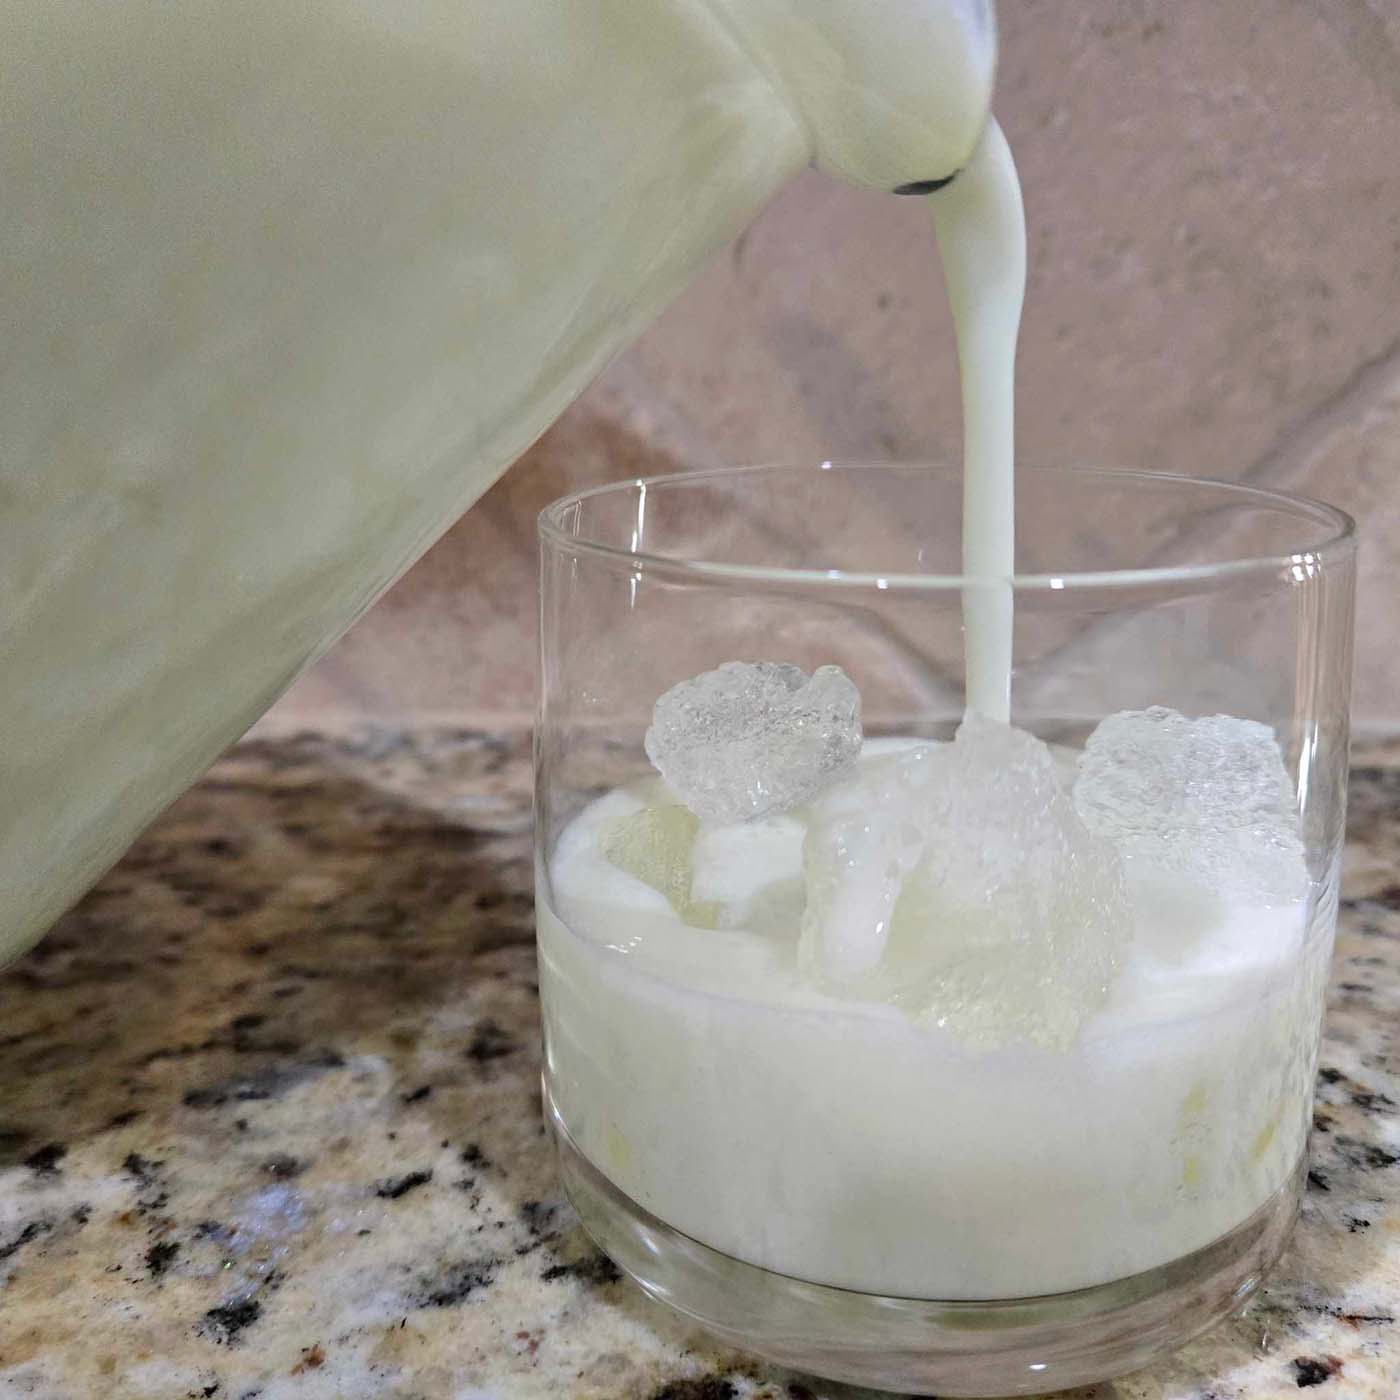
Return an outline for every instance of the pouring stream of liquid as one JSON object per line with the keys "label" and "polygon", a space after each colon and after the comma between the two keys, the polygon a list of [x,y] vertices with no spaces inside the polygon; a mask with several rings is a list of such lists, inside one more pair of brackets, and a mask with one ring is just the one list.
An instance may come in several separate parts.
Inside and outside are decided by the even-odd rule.
{"label": "pouring stream of liquid", "polygon": [[929,196],[955,327],[962,386],[964,457],[963,572],[967,580],[963,598],[967,711],[1009,723],[1012,660],[1014,544],[1014,364],[1026,279],[1026,233],[1020,186],[1009,146],[996,121],[991,119],[969,163],[947,187]]}

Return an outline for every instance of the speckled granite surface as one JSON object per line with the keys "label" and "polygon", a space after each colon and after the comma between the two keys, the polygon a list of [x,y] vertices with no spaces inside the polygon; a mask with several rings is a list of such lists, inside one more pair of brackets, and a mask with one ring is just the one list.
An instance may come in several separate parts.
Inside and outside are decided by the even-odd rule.
{"label": "speckled granite surface", "polygon": [[[444,1400],[809,1400],[855,1393],[770,1369],[718,1349],[641,1298],[581,1236],[556,1189],[540,1119],[526,743],[477,734],[376,735],[350,743],[312,736],[247,743],[219,764],[30,957],[0,976],[0,1393],[40,1400],[327,1397]],[[1354,780],[1354,834],[1320,1085],[1311,1187],[1296,1242],[1256,1308],[1158,1369],[1079,1393],[1088,1400],[1262,1400],[1298,1394],[1394,1400],[1400,1390],[1400,748],[1365,756]]]}

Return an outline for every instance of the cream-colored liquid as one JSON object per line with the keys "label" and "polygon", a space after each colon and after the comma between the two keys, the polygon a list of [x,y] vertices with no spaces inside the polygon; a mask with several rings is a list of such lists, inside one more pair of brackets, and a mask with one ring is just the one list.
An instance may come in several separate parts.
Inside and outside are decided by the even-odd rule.
{"label": "cream-colored liquid", "polygon": [[955,326],[962,385],[964,462],[963,571],[970,581],[963,594],[967,710],[993,720],[1009,721],[1012,661],[1014,542],[1014,364],[1026,278],[1026,234],[1020,187],[1009,146],[995,120],[990,120],[972,159],[951,185],[929,197]]}
{"label": "cream-colored liquid", "polygon": [[1303,1150],[1327,940],[1308,936],[1309,899],[1271,907],[1222,901],[1164,880],[1133,889],[1135,931],[1109,998],[1066,1050],[1014,1043],[987,1053],[888,1004],[827,996],[804,980],[797,962],[802,817],[702,834],[696,850],[696,897],[731,902],[743,927],[700,930],[684,925],[662,895],[611,865],[599,850],[599,831],[656,794],[615,791],[591,805],[561,835],[537,903],[550,1097],[574,1141],[627,1195],[676,1228],[727,1254],[794,1277],[892,1296],[986,1298],[1055,1293],[1121,1278],[1176,1259],[1230,1231],[1284,1185]]}

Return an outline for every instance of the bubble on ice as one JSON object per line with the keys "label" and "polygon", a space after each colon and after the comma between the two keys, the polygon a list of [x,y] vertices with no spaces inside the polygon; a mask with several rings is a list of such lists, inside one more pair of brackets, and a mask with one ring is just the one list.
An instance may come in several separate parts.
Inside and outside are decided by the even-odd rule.
{"label": "bubble on ice", "polygon": [[980,1050],[1021,1042],[1059,1049],[1073,1042],[1086,1020],[1105,1000],[1133,928],[1120,862],[1111,845],[1092,833],[1079,818],[1050,749],[1032,735],[993,721],[969,716],[951,744],[931,745],[872,761],[814,805],[804,853],[808,892],[799,957],[807,974],[831,992],[893,1001]]}
{"label": "bubble on ice", "polygon": [[771,662],[748,663],[735,661],[676,685],[658,699],[645,741],[646,754],[678,797],[708,825],[745,821],[781,813],[811,798],[853,763],[861,750],[860,692],[839,666],[821,666],[811,677],[794,665]]}
{"label": "bubble on ice", "polygon": [[1307,875],[1295,796],[1273,730],[1265,724],[1224,715],[1193,719],[1161,706],[1111,715],[1098,726],[1085,745],[1074,790],[1075,805],[1089,827],[1115,844],[1133,874],[1147,873],[1191,881],[1222,896],[1271,904],[1295,901],[1306,891]]}
{"label": "bubble on ice", "polygon": [[616,867],[664,896],[682,921],[697,927],[713,928],[717,919],[714,904],[693,900],[694,850],[700,823],[694,814],[679,804],[645,806],[638,811],[612,819],[601,831],[600,846],[604,857]]}

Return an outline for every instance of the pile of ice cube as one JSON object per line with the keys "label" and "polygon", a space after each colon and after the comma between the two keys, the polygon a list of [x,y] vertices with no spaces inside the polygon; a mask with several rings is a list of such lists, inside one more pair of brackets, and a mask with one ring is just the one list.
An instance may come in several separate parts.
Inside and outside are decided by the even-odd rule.
{"label": "pile of ice cube", "polygon": [[[657,702],[645,749],[676,800],[620,819],[604,836],[604,855],[666,896],[680,918],[699,927],[738,926],[751,908],[764,861],[790,886],[794,831],[803,831],[799,966],[808,981],[835,995],[894,1002],[979,1049],[1024,1042],[1053,1048],[1069,1044],[1106,998],[1135,926],[1129,891],[1137,880],[1163,877],[1193,882],[1223,898],[1266,904],[1301,898],[1307,881],[1293,792],[1273,733],[1267,726],[1226,716],[1192,719],[1162,707],[1110,716],[1091,735],[1072,779],[1047,744],[1012,726],[969,715],[950,744],[910,744],[863,758],[859,692],[840,668],[824,665],[810,677],[790,664],[732,662],[671,688]],[[696,852],[706,845],[743,852],[744,900],[710,877],[712,899],[696,897]],[[791,899],[780,906],[796,922]]]}
{"label": "pile of ice cube", "polygon": [[1062,783],[1050,748],[1023,730],[973,716],[964,721],[951,744],[927,745],[865,765],[855,777],[814,804],[805,849],[807,892],[800,957],[810,977],[832,990],[896,1001],[980,1048],[1020,1040],[1052,1046],[1068,1044],[1106,995],[1132,927],[1120,864],[1111,844],[1087,829]]}

